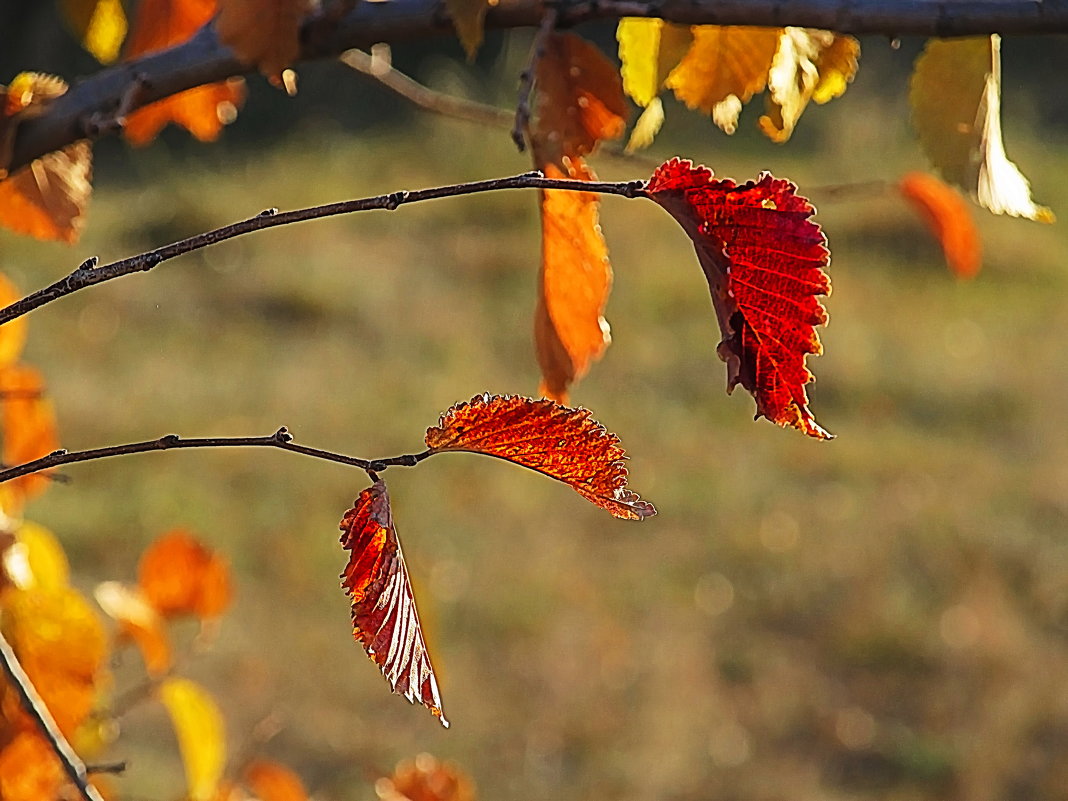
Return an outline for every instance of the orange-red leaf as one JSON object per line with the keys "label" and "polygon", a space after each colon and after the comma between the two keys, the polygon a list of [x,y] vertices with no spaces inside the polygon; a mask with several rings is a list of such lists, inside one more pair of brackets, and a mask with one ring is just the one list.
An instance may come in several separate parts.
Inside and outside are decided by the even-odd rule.
{"label": "orange-red leaf", "polygon": [[981,268],[982,247],[979,232],[967,203],[959,192],[931,174],[919,172],[911,172],[902,177],[899,188],[903,196],[913,204],[939,241],[949,268],[957,277],[967,279],[975,277]]}
{"label": "orange-red leaf", "polygon": [[244,783],[260,801],[307,801],[307,793],[299,777],[289,768],[274,762],[258,759],[248,764],[244,772]]}
{"label": "orange-red leaf", "polygon": [[710,169],[675,158],[658,167],[647,186],[647,195],[671,213],[690,236],[707,279],[723,338],[717,351],[728,367],[728,393],[739,383],[755,396],[757,413],[782,426],[792,426],[815,438],[828,439],[832,436],[816,423],[809,409],[805,385],[813,379],[805,364],[807,355],[823,351],[814,326],[827,323],[826,311],[816,296],[830,293],[830,282],[823,268],[830,262],[825,237],[811,218],[815,210],[791,182],[763,173],[758,180],[739,185],[728,179],[716,181]]}
{"label": "orange-red leaf", "polygon": [[202,619],[218,617],[229,606],[233,594],[229,566],[225,558],[219,553],[205,546],[187,531],[176,529],[161,536],[146,549],[138,565],[138,583],[145,598],[164,617],[186,614],[192,614]]}
{"label": "orange-red leaf", "polygon": [[172,649],[164,621],[158,610],[145,597],[139,587],[129,587],[118,582],[108,581],[97,585],[93,595],[105,613],[119,624],[117,641],[130,640],[135,644],[140,652],[149,676],[160,677],[166,674],[173,665]]}
{"label": "orange-red leaf", "polygon": [[35,729],[28,729],[16,733],[0,750],[0,797],[6,801],[39,801],[57,797],[57,793],[65,781],[65,774],[53,746]]}
{"label": "orange-red leaf", "polygon": [[376,781],[376,793],[382,801],[475,801],[474,782],[453,763],[440,761],[429,753],[421,753],[413,760],[404,760],[398,763],[392,776]]}
{"label": "orange-red leaf", "polygon": [[[21,354],[25,343],[27,331],[26,327],[27,317],[18,317],[0,327],[0,368],[6,367],[15,363]],[[8,306],[21,298],[21,294],[10,280],[0,273],[0,309]]]}
{"label": "orange-red leaf", "polygon": [[342,547],[350,552],[349,562],[341,576],[343,588],[351,600],[354,635],[381,670],[393,690],[413,703],[418,701],[439,718],[444,727],[449,725],[443,714],[438,686],[426,647],[404,558],[394,525],[386,485],[380,480],[362,492],[340,523]]}
{"label": "orange-red leaf", "polygon": [[275,83],[279,83],[281,72],[295,61],[299,52],[299,23],[308,5],[307,0],[219,0],[220,13],[216,25],[221,41],[233,49],[240,60],[256,67]]}
{"label": "orange-red leaf", "polygon": [[[148,144],[168,123],[173,122],[185,128],[201,141],[212,141],[217,138],[223,126],[232,120],[244,96],[244,88],[242,79],[233,79],[190,89],[136,110],[127,116],[124,133],[128,141],[136,145]],[[126,51],[126,59],[166,48],[187,40],[215,14],[216,0],[141,0]]]}
{"label": "orange-red leaf", "polygon": [[492,456],[529,468],[567,484],[592,503],[623,519],[643,519],[656,513],[654,506],[627,488],[626,455],[618,437],[594,419],[589,410],[566,407],[547,399],[535,400],[519,396],[492,396],[484,394],[455,405],[442,415],[438,426],[427,429],[425,441],[432,452],[464,451]]}
{"label": "orange-red leaf", "polygon": [[[51,402],[44,394],[44,381],[36,369],[25,365],[12,365],[0,370],[0,417],[3,427],[2,459],[4,464],[17,465],[45,456],[58,448],[55,413]],[[17,491],[24,496],[37,494],[49,485],[50,480],[45,473],[35,473],[15,479],[11,482]]]}

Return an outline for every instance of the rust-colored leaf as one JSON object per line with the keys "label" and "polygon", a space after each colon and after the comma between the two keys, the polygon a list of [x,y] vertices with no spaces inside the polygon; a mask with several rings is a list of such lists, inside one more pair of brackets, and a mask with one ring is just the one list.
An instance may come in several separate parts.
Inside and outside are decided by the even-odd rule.
{"label": "rust-colored leaf", "polygon": [[299,27],[301,19],[308,6],[307,0],[219,0],[219,15],[216,26],[221,41],[232,48],[241,61],[258,69],[276,85],[281,85],[281,73],[295,61],[299,53]]}
{"label": "rust-colored leaf", "polygon": [[369,656],[380,668],[393,690],[413,703],[418,701],[440,720],[444,727],[450,725],[443,714],[437,681],[428,654],[404,558],[394,525],[386,485],[380,480],[362,492],[340,523],[342,547],[350,552],[349,561],[341,576],[343,588],[351,600],[354,637],[363,645]]}
{"label": "rust-colored leaf", "polygon": [[967,279],[975,277],[981,268],[982,247],[978,229],[967,204],[960,193],[931,174],[919,172],[905,174],[899,183],[900,192],[918,211],[940,243],[948,266],[957,277]]}
{"label": "rust-colored leaf", "polygon": [[392,775],[376,782],[376,793],[381,801],[475,801],[474,783],[455,763],[443,762],[428,753],[421,753],[413,760],[404,760],[398,763]]}
{"label": "rust-colored leaf", "polygon": [[618,437],[594,419],[589,410],[566,407],[547,399],[537,400],[519,396],[501,396],[484,394],[453,406],[442,415],[438,426],[429,428],[424,439],[433,453],[462,451],[492,456],[529,468],[567,484],[588,500],[619,518],[640,520],[656,514],[654,506],[627,488],[626,454]]}
{"label": "rust-colored leaf", "polygon": [[272,761],[257,759],[249,763],[245,769],[243,781],[259,801],[307,801],[308,795],[301,780],[291,769]]}
{"label": "rust-colored leaf", "polygon": [[59,797],[58,792],[66,780],[63,768],[52,745],[34,728],[16,732],[0,749],[0,797],[5,801],[40,801]]}
{"label": "rust-colored leaf", "polygon": [[492,3],[488,0],[445,0],[445,6],[461,44],[469,61],[473,61],[484,39],[484,17],[490,6],[496,4],[496,0]]}
{"label": "rust-colored leaf", "polygon": [[[183,127],[200,141],[212,141],[217,138],[223,126],[233,120],[244,96],[244,85],[242,79],[232,79],[190,89],[136,110],[127,116],[124,133],[128,141],[136,145],[143,145],[153,140],[166,125],[172,122]],[[216,0],[141,0],[124,56],[129,58],[163,49],[187,40],[216,13]]]}
{"label": "rust-colored leaf", "polygon": [[739,383],[756,398],[757,414],[783,426],[792,426],[815,438],[828,439],[832,436],[816,423],[809,409],[805,385],[813,379],[805,364],[807,355],[823,351],[814,326],[825,324],[828,316],[817,296],[830,293],[830,282],[823,268],[830,262],[825,237],[811,218],[815,210],[790,182],[763,173],[758,180],[739,185],[728,179],[716,181],[710,169],[675,158],[658,167],[647,187],[648,196],[667,210],[690,236],[707,279],[723,339],[717,351],[727,365],[729,393]]}
{"label": "rust-colored leaf", "polygon": [[217,618],[230,605],[233,593],[228,562],[221,554],[205,546],[188,531],[176,529],[158,537],[142,555],[138,568],[138,583],[145,598],[164,617],[191,614],[203,619]]}
{"label": "rust-colored leaf", "polygon": [[[55,414],[51,401],[46,397],[43,379],[36,369],[25,365],[12,365],[0,370],[0,418],[3,428],[3,445],[0,453],[4,464],[15,465],[43,457],[59,448]],[[50,483],[47,473],[35,473],[15,479],[11,483],[23,497],[34,495],[46,488]]]}

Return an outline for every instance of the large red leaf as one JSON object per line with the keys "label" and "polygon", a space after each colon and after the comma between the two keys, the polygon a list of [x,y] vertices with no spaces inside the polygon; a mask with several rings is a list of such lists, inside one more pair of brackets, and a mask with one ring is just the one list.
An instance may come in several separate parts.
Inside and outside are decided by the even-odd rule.
{"label": "large red leaf", "polygon": [[393,691],[413,702],[420,701],[448,728],[448,722],[442,713],[439,691],[424,639],[404,559],[394,526],[386,486],[380,479],[362,492],[340,523],[342,547],[351,552],[348,564],[341,576],[343,589],[351,598],[354,634],[389,682]]}
{"label": "large red leaf", "polygon": [[529,468],[566,483],[588,500],[619,518],[639,520],[657,514],[654,506],[627,488],[626,455],[618,437],[594,419],[589,410],[566,407],[547,399],[535,400],[519,396],[492,396],[485,394],[454,406],[442,415],[438,426],[427,429],[426,444],[433,452],[464,451],[493,456]]}
{"label": "large red leaf", "polygon": [[757,180],[738,185],[729,179],[713,180],[712,170],[675,158],[658,167],[647,186],[648,196],[670,212],[691,238],[708,282],[723,338],[717,351],[728,367],[728,393],[739,383],[754,396],[758,414],[782,426],[791,426],[821,440],[833,437],[816,423],[809,409],[805,385],[814,379],[805,364],[807,355],[823,352],[814,326],[827,323],[827,313],[816,296],[830,294],[830,281],[823,269],[829,262],[829,251],[819,226],[810,219],[815,210],[791,182],[763,173]]}

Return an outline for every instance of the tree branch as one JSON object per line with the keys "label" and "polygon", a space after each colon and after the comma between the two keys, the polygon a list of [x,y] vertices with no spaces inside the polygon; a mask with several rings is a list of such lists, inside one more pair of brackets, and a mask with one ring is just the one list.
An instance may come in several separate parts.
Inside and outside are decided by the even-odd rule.
{"label": "tree branch", "polygon": [[149,271],[169,259],[255,231],[320,218],[376,209],[394,210],[402,205],[427,200],[500,190],[526,188],[549,188],[637,197],[644,191],[644,182],[587,182],[575,180],[546,178],[539,172],[535,171],[506,178],[456,184],[411,191],[406,191],[294,210],[280,213],[275,209],[269,209],[251,218],[187,238],[157,249],[99,267],[95,256],[88,259],[64,278],[0,310],[0,325],[79,290],[133,273]]}
{"label": "tree branch", "polygon": [[13,648],[4,636],[0,632],[0,665],[16,691],[27,714],[34,719],[42,734],[50,743],[64,770],[84,801],[103,801],[102,796],[88,781],[86,766],[78,756],[60,730],[46,705],[18,660]]}
{"label": "tree branch", "polygon": [[[815,27],[853,34],[956,36],[998,33],[1005,35],[1068,33],[1068,0],[578,0],[559,6],[558,26],[565,27],[592,20],[617,19],[625,16],[654,17],[685,24],[700,24]],[[39,117],[20,124],[13,145],[10,171],[79,139],[98,134],[90,121],[113,117],[134,83],[141,81],[132,109],[202,84],[217,81],[248,71],[218,39],[210,24],[185,43],[100,72],[77,83]],[[441,0],[391,0],[387,2],[362,2],[340,20],[327,11],[309,16],[302,27],[302,60],[333,58],[351,48],[452,33],[452,25]],[[486,28],[535,27],[543,18],[542,0],[502,0],[489,8],[485,18]]]}
{"label": "tree branch", "polygon": [[383,471],[392,466],[412,467],[432,455],[431,451],[370,460],[296,444],[287,429],[283,427],[271,435],[256,437],[181,438],[176,435],[166,435],[157,439],[73,452],[59,450],[35,460],[0,470],[0,484],[22,476],[69,464],[119,456],[175,449],[223,447],[270,447],[301,454],[322,460],[357,467],[369,472]]}

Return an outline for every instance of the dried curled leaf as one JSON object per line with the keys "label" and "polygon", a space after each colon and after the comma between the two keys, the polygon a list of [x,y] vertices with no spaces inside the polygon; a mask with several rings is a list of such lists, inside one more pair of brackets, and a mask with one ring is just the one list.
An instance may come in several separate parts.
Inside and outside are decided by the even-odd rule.
{"label": "dried curled leaf", "polygon": [[830,282],[823,269],[830,261],[825,238],[818,225],[810,219],[815,210],[792,183],[763,173],[757,181],[738,185],[728,179],[716,181],[710,169],[675,158],[658,167],[647,187],[648,196],[668,211],[691,237],[708,282],[723,338],[717,351],[727,365],[729,393],[739,383],[755,397],[758,414],[782,426],[794,427],[815,438],[828,439],[832,436],[817,424],[809,410],[805,384],[814,379],[805,364],[807,355],[823,352],[814,326],[825,324],[828,315],[816,296],[830,294]]}
{"label": "dried curled leaf", "polygon": [[947,264],[952,272],[960,278],[969,279],[976,276],[981,266],[982,248],[978,229],[967,204],[959,192],[932,175],[918,171],[904,175],[899,184],[902,195],[911,202],[931,229],[942,247]]}
{"label": "dried curled leaf", "polygon": [[453,406],[442,415],[438,426],[429,428],[424,439],[433,453],[462,451],[493,456],[536,471],[567,484],[588,500],[619,518],[639,520],[657,514],[654,506],[627,488],[626,454],[618,437],[594,419],[589,410],[566,407],[547,399],[537,400],[519,396],[493,396],[484,394]]}
{"label": "dried curled leaf", "polygon": [[342,547],[350,552],[349,562],[341,576],[343,588],[351,600],[354,636],[363,645],[369,656],[380,668],[393,690],[413,703],[420,702],[448,728],[449,723],[443,715],[439,689],[426,646],[402,550],[392,519],[388,493],[384,482],[378,481],[362,492],[340,523]]}
{"label": "dried curled leaf", "polygon": [[138,566],[138,583],[145,599],[164,617],[186,614],[191,614],[203,619],[217,618],[229,606],[233,595],[229,565],[224,556],[204,545],[190,533],[181,529],[175,529],[157,538],[143,554]]}

